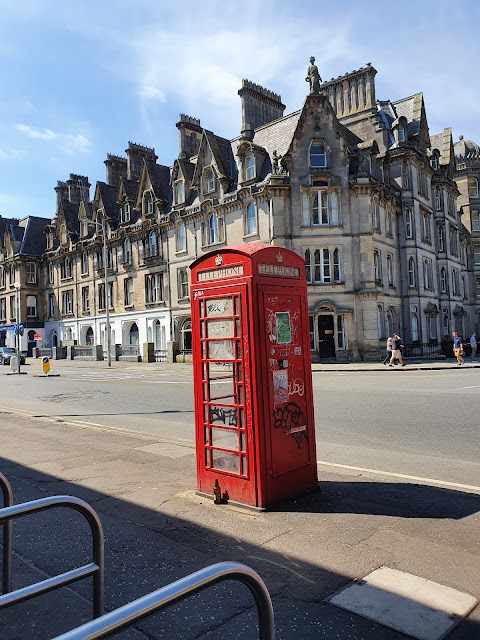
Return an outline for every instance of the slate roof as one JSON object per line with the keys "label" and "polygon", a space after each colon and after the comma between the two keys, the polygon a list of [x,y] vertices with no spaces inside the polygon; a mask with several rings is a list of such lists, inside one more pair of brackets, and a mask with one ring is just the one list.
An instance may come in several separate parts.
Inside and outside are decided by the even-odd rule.
{"label": "slate roof", "polygon": [[222,176],[224,176],[234,180],[236,176],[236,164],[233,155],[230,141],[214,134],[210,131],[204,129],[204,133],[211,149],[217,166]]}
{"label": "slate roof", "polygon": [[67,200],[62,200],[61,204],[61,208],[64,217],[67,230],[70,234],[79,234],[79,221],[78,217],[79,203],[73,203]]}
{"label": "slate roof", "polygon": [[126,177],[122,177],[121,180],[120,185],[123,189],[128,199],[136,200],[138,187],[138,182],[136,181],[127,179]]}
{"label": "slate roof", "polygon": [[188,162],[184,160],[179,159],[175,161],[178,163],[184,177],[190,182],[192,181],[195,169],[195,164]]}
{"label": "slate roof", "polygon": [[170,168],[166,166],[158,164],[150,160],[145,159],[145,165],[156,197],[162,200],[167,204],[172,203],[172,195],[170,183]]}
{"label": "slate roof", "polygon": [[119,214],[119,208],[117,200],[118,187],[106,183],[98,180],[97,185],[98,192],[106,215],[106,217],[117,221]]}
{"label": "slate roof", "polygon": [[20,253],[31,256],[41,256],[45,253],[46,247],[45,227],[52,222],[50,218],[42,218],[29,215],[23,236],[22,244],[20,249]]}

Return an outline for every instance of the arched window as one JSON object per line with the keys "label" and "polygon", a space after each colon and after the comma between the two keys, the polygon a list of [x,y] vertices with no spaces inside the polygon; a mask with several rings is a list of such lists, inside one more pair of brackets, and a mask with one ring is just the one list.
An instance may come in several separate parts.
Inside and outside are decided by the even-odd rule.
{"label": "arched window", "polygon": [[419,342],[419,333],[418,318],[417,309],[416,305],[412,305],[411,308],[410,318],[411,330],[411,334],[412,342]]}
{"label": "arched window", "polygon": [[215,189],[215,175],[212,169],[208,169],[205,171],[204,178],[204,185],[205,193],[210,193],[214,191]]}
{"label": "arched window", "polygon": [[94,333],[92,327],[89,327],[87,330],[85,335],[86,345],[93,345],[94,343]]}
{"label": "arched window", "polygon": [[378,230],[380,230],[380,226],[379,207],[378,201],[375,197],[374,199],[373,197],[371,205],[372,209],[372,223],[373,229]]}
{"label": "arched window", "polygon": [[186,230],[185,223],[181,221],[178,225],[177,230],[177,251],[186,251]]}
{"label": "arched window", "polygon": [[412,208],[407,206],[404,210],[405,231],[405,235],[407,239],[409,239],[413,238],[413,215]]}
{"label": "arched window", "polygon": [[443,334],[445,337],[450,336],[450,330],[449,313],[448,308],[444,308],[443,311]]}
{"label": "arched window", "polygon": [[416,287],[416,270],[415,259],[412,257],[410,257],[408,263],[409,285],[409,287],[413,287],[412,288]]}
{"label": "arched window", "polygon": [[145,213],[150,214],[150,215],[154,213],[154,201],[153,196],[151,192],[148,192],[145,196],[145,204],[146,202],[145,209]]}
{"label": "arched window", "polygon": [[154,324],[154,347],[157,351],[163,348],[162,343],[162,339],[161,324],[159,320],[156,320]]}
{"label": "arched window", "polygon": [[81,273],[83,274],[87,274],[88,272],[88,252],[84,251],[81,256]]}
{"label": "arched window", "polygon": [[181,340],[180,341],[182,350],[192,350],[192,329],[190,320],[185,320],[182,325],[180,335]]}
{"label": "arched window", "polygon": [[208,242],[211,244],[215,243],[219,241],[218,226],[218,219],[216,214],[212,213],[208,219]]}
{"label": "arched window", "polygon": [[131,242],[129,238],[126,238],[123,245],[123,261],[128,264],[131,263],[132,259],[132,255]]}
{"label": "arched window", "polygon": [[245,235],[251,235],[257,233],[257,226],[255,205],[253,202],[249,202],[246,208],[245,215]]}
{"label": "arched window", "polygon": [[442,266],[440,273],[440,283],[442,293],[447,291],[447,274],[446,269]]}
{"label": "arched window", "polygon": [[148,252],[150,257],[156,256],[158,252],[157,237],[157,235],[155,231],[151,231],[149,235],[149,252]]}
{"label": "arched window", "polygon": [[129,332],[129,344],[132,345],[139,345],[139,332],[137,324],[134,322],[131,326]]}
{"label": "arched window", "polygon": [[381,339],[384,337],[384,319],[383,310],[382,308],[379,304],[377,307],[377,328],[378,338]]}
{"label": "arched window", "polygon": [[394,321],[393,323],[394,317],[391,309],[387,309],[387,326],[388,336],[393,336],[394,332]]}
{"label": "arched window", "polygon": [[310,168],[323,168],[327,166],[327,156],[325,148],[323,144],[319,142],[313,141],[310,147],[310,152],[309,156],[310,160]]}
{"label": "arched window", "polygon": [[404,142],[406,139],[406,133],[405,126],[402,124],[401,123],[398,127],[398,142]]}
{"label": "arched window", "polygon": [[250,154],[246,156],[245,157],[245,180],[250,180],[254,178],[255,176],[255,159],[254,155]]}
{"label": "arched window", "polygon": [[310,249],[306,249],[305,252],[305,261],[306,279],[307,283],[311,283],[312,281],[312,274],[311,257],[311,253]]}
{"label": "arched window", "polygon": [[479,194],[478,183],[478,179],[472,176],[468,178],[468,191],[469,197],[477,198]]}
{"label": "arched window", "polygon": [[374,251],[374,277],[375,281],[377,284],[381,284],[381,262],[380,255],[379,251],[375,250]]}

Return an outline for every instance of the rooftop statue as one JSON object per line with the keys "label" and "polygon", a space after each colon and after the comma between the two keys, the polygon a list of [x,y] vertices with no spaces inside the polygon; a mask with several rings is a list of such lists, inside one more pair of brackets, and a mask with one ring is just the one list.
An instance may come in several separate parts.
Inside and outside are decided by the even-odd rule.
{"label": "rooftop statue", "polygon": [[310,59],[310,64],[307,71],[307,76],[305,79],[310,85],[310,94],[318,94],[320,89],[320,83],[322,80],[319,74],[317,66],[315,64],[315,58],[312,56]]}

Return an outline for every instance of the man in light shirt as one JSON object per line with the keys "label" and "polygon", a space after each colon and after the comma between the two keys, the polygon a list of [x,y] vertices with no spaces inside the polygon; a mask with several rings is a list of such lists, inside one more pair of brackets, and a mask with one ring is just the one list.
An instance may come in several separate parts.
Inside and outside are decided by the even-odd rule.
{"label": "man in light shirt", "polygon": [[470,339],[471,350],[471,354],[472,360],[476,357],[477,348],[476,333],[472,332]]}

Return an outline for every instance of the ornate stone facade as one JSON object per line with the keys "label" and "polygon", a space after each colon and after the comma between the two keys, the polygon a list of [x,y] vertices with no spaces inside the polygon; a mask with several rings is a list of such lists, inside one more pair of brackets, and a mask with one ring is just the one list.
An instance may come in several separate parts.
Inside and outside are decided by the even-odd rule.
{"label": "ornate stone facade", "polygon": [[[98,182],[91,197],[88,178],[72,174],[66,182],[58,182],[56,216],[45,224],[44,248],[37,260],[41,276],[38,289],[38,318],[45,343],[106,344],[106,305],[109,301],[112,344],[119,344],[128,355],[145,342],[153,343],[160,353],[172,343],[185,354],[191,349],[189,264],[202,253],[226,244],[259,241],[289,248],[305,258],[309,295],[311,349],[314,359],[348,361],[380,359],[388,335],[399,332],[405,344],[440,346],[441,337],[457,329],[463,335],[478,328],[474,273],[471,237],[480,231],[475,197],[466,198],[463,183],[471,173],[471,166],[464,170],[449,130],[430,136],[422,93],[393,102],[375,100],[375,69],[370,65],[314,87],[299,110],[285,116],[281,96],[245,79],[240,90],[242,121],[240,136],[227,141],[204,128],[198,119],[182,114],[178,123],[179,152],[171,167],[159,165],[154,149],[130,142],[124,156],[107,154],[105,182]],[[3,268],[16,259],[9,247],[9,232],[2,228]],[[0,287],[0,308],[7,295]]]}

